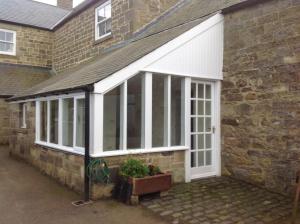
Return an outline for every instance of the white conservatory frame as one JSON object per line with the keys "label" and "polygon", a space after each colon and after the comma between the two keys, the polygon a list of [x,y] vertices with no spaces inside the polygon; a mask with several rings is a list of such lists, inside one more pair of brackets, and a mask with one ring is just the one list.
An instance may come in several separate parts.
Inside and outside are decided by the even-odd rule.
{"label": "white conservatory frame", "polygon": [[[213,141],[217,153],[216,162],[217,166],[214,175],[221,175],[221,162],[220,153],[221,149],[220,118],[220,102],[223,61],[223,18],[222,14],[216,14],[203,22],[162,46],[124,68],[118,71],[106,78],[94,84],[94,91],[90,96],[90,157],[103,157],[133,154],[174,151],[185,151],[185,174],[186,182],[191,181],[190,166],[190,100],[191,83],[193,79],[212,82],[215,88],[214,94],[215,98],[214,105],[214,122],[215,132]],[[171,76],[182,77],[182,94],[184,101],[181,109],[184,115],[181,121],[181,135],[184,139],[184,145],[180,146],[170,146],[170,135],[168,137],[168,143],[167,147],[152,148],[152,77],[158,74],[165,75],[168,81],[165,84],[165,96],[168,96],[166,101],[169,115],[171,114],[170,104]],[[142,139],[144,144],[141,149],[126,150],[126,135],[127,129],[126,120],[127,80],[140,73],[144,74],[143,77],[144,94],[142,94],[144,115],[142,115]],[[115,88],[121,85],[122,107],[123,127],[122,149],[114,151],[103,151],[103,113],[104,95]],[[78,149],[39,141],[39,107],[37,106],[36,112],[37,116],[36,123],[36,144],[47,146],[65,151],[82,155],[84,153],[82,148]],[[84,93],[72,94],[28,100],[33,101],[38,105],[41,100],[59,99],[60,101],[71,96],[84,98]],[[167,130],[170,133],[170,115],[168,121]],[[58,127],[61,133],[61,122]],[[59,141],[61,143],[61,137]]]}

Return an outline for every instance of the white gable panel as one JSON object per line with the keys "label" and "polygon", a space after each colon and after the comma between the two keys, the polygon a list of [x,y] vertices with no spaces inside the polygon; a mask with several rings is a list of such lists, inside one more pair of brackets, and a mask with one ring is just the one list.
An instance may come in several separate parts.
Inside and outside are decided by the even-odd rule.
{"label": "white gable panel", "polygon": [[170,52],[150,65],[145,68],[146,71],[158,72],[162,73],[183,75],[202,78],[218,79],[222,79],[223,50],[223,21],[220,22],[209,28],[204,32],[195,37],[178,48]]}

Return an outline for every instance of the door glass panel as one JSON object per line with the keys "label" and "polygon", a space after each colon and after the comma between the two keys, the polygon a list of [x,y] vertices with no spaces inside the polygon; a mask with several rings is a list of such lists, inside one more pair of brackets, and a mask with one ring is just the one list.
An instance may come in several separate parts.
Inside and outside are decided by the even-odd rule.
{"label": "door glass panel", "polygon": [[191,132],[196,132],[196,119],[198,118],[191,118]]}
{"label": "door glass panel", "polygon": [[212,151],[210,150],[208,151],[206,151],[205,155],[206,153],[206,165],[211,165],[212,163]]}
{"label": "door glass panel", "polygon": [[205,97],[207,98],[205,99],[211,99],[211,85],[206,85],[206,92],[204,93],[206,93]]}
{"label": "door glass panel", "polygon": [[210,101],[206,101],[205,109],[206,113],[204,114],[208,115],[211,115],[211,102]]}
{"label": "door glass panel", "polygon": [[198,101],[198,115],[204,115],[204,101],[202,100],[200,101]]}
{"label": "door glass panel", "polygon": [[196,152],[192,152],[191,155],[191,167],[196,167]]}
{"label": "door glass panel", "polygon": [[206,144],[205,142],[206,146],[205,148],[207,149],[211,148],[211,134],[206,134],[206,139],[205,137]]}
{"label": "door glass panel", "polygon": [[199,84],[198,87],[198,98],[199,98],[203,99],[204,97],[204,84]]}
{"label": "door glass panel", "polygon": [[197,148],[196,137],[198,135],[191,135],[191,150],[195,150]]}
{"label": "door glass panel", "polygon": [[204,166],[204,151],[199,151],[198,154],[198,166]]}
{"label": "door glass panel", "polygon": [[198,149],[204,149],[204,134],[199,134],[198,137]]}
{"label": "door glass panel", "polygon": [[197,101],[196,100],[192,100],[191,103],[191,115],[196,115],[196,103]]}
{"label": "door glass panel", "polygon": [[198,118],[198,132],[204,132],[204,118],[202,117],[200,118]]}
{"label": "door glass panel", "polygon": [[191,98],[196,98],[196,85],[197,84],[193,83],[191,85]]}
{"label": "door glass panel", "polygon": [[212,118],[208,117],[206,118],[205,119],[205,131],[207,132],[211,132],[211,119]]}

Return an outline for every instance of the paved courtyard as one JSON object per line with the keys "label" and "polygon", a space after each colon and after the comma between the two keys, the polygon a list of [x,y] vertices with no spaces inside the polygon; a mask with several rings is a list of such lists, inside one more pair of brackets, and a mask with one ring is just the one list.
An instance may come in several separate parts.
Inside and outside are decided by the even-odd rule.
{"label": "paved courtyard", "polygon": [[230,178],[222,177],[216,178],[205,179],[186,184],[181,184],[173,187],[167,196],[150,200],[144,199],[141,204],[146,207],[166,220],[173,224],[209,224],[213,223],[224,224],[229,224],[233,223],[242,224],[262,224],[266,223],[273,224],[279,224],[288,223],[292,209],[292,200],[278,194],[271,193],[265,190],[246,183],[234,180]]}

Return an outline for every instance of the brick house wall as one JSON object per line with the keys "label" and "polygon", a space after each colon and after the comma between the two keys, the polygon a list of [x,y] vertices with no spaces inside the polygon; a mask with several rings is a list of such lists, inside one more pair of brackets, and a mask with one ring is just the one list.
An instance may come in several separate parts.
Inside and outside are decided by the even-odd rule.
{"label": "brick house wall", "polygon": [[49,31],[33,28],[22,26],[9,24],[0,22],[0,28],[9,30],[16,31],[16,56],[4,55],[0,54],[0,62],[16,64],[28,65],[44,67],[51,67],[52,63],[52,57],[53,37],[53,33]]}
{"label": "brick house wall", "polygon": [[224,79],[223,83],[221,112],[222,118],[222,153],[223,173],[265,187],[270,190],[286,194],[291,193],[296,170],[300,169],[300,89],[300,6],[299,1],[287,0],[274,0],[225,15]]}
{"label": "brick house wall", "polygon": [[66,69],[71,68],[96,56],[100,55],[102,50],[127,39],[132,36],[133,33],[161,14],[177,2],[179,0],[153,0],[149,1],[139,0],[112,0],[112,37],[100,42],[95,41],[95,9],[105,1],[97,2],[58,28],[54,33],[53,64],[54,69],[59,72]]}

